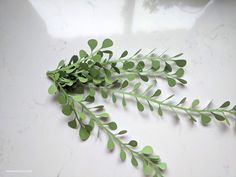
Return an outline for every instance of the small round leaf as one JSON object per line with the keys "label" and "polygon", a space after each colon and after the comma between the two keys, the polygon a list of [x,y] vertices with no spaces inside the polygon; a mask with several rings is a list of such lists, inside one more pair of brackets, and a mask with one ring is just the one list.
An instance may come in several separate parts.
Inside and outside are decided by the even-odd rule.
{"label": "small round leaf", "polygon": [[67,116],[69,116],[72,112],[72,108],[68,103],[67,105],[63,105],[62,108],[62,112]]}
{"label": "small round leaf", "polygon": [[187,63],[186,60],[174,60],[174,62],[175,62],[177,66],[182,67],[184,67],[186,64]]}
{"label": "small round leaf", "polygon": [[52,84],[48,89],[48,93],[51,94],[51,95],[56,93],[57,92],[57,88],[55,84]]}
{"label": "small round leaf", "polygon": [[81,126],[79,133],[81,140],[83,140],[84,141],[88,139],[90,135],[90,133],[86,128],[82,127]]}
{"label": "small round leaf", "polygon": [[209,116],[202,114],[201,117],[201,123],[206,126],[207,125],[211,122],[211,118]]}
{"label": "small round leaf", "polygon": [[112,122],[108,123],[109,128],[112,130],[116,130],[117,128],[117,124],[115,122]]}
{"label": "small round leaf", "polygon": [[135,167],[139,166],[138,165],[138,162],[134,156],[132,156],[131,161],[132,165]]}
{"label": "small round leaf", "polygon": [[196,100],[193,100],[192,104],[192,108],[197,107],[195,106],[199,105],[200,101],[198,99],[194,99]]}
{"label": "small round leaf", "polygon": [[126,159],[126,155],[125,151],[121,149],[120,152],[120,159],[123,161],[127,160]]}
{"label": "small round leaf", "polygon": [[77,127],[77,123],[75,119],[73,120],[68,122],[68,126],[74,129],[78,128]]}
{"label": "small round leaf", "polygon": [[107,143],[107,147],[109,151],[113,151],[115,147],[115,145],[112,139],[110,137]]}
{"label": "small round leaf", "polygon": [[102,48],[107,48],[112,46],[113,44],[112,40],[110,39],[105,39],[102,44]]}
{"label": "small round leaf", "polygon": [[176,84],[176,83],[175,79],[171,78],[167,78],[168,84],[170,87],[174,87]]}
{"label": "small round leaf", "polygon": [[88,42],[88,44],[92,52],[94,49],[95,49],[98,43],[97,40],[93,39],[90,39]]}
{"label": "small round leaf", "polygon": [[229,106],[231,104],[229,103],[231,102],[227,101],[221,105],[220,108],[225,108]]}
{"label": "small round leaf", "polygon": [[136,147],[138,145],[137,141],[133,140],[132,140],[127,144],[133,147]]}
{"label": "small round leaf", "polygon": [[158,167],[162,170],[166,170],[167,168],[167,164],[162,162],[158,164]]}
{"label": "small round leaf", "polygon": [[140,112],[143,112],[144,111],[144,107],[137,99],[137,107]]}
{"label": "small round leaf", "polygon": [[153,152],[153,148],[150,146],[146,146],[141,150],[141,154],[142,153],[146,155],[151,155]]}

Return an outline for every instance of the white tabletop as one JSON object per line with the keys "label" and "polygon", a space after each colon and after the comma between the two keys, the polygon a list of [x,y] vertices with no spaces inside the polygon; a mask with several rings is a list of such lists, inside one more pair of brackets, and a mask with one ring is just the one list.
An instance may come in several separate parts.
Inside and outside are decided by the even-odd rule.
{"label": "white tabletop", "polygon": [[[160,81],[159,85],[165,96],[175,92],[177,101],[186,96],[190,101],[196,98],[200,99],[203,107],[212,99],[216,107],[228,100],[236,105],[236,85],[235,81],[236,71],[236,1],[232,0],[223,1],[219,0],[147,0],[111,1],[41,0],[0,0],[0,149],[0,177],[86,177],[132,177],[143,176],[142,168],[136,169],[132,167],[129,158],[124,163],[120,162],[118,148],[111,154],[106,149],[107,139],[105,135],[97,139],[95,131],[87,142],[81,142],[77,130],[70,129],[67,125],[67,118],[63,116],[59,106],[47,92],[48,87],[51,83],[46,76],[46,71],[56,68],[59,59],[67,59],[67,61],[82,48],[88,49],[87,40],[94,37],[100,41],[108,37],[114,41],[114,48],[115,56],[119,56],[123,50],[134,52],[141,48],[145,53],[156,47],[158,55],[164,52],[173,55],[183,52],[187,62],[185,79],[189,82],[185,88],[177,87],[169,88],[165,82]],[[151,113],[147,108],[143,113],[139,113],[136,108],[135,102],[130,101],[126,110],[122,108],[121,103],[114,105],[110,99],[106,101],[100,98],[96,102],[103,104],[121,129],[127,129],[129,138],[138,140],[140,147],[149,144],[153,146],[155,150],[168,165],[168,170],[165,174],[166,177],[236,177],[236,157],[235,153],[236,145],[236,129],[233,125],[229,127],[214,120],[209,127],[203,127],[199,122],[193,125],[189,121],[186,115],[182,115],[180,121],[176,122],[172,115],[166,112],[163,118],[159,119],[156,113]]]}

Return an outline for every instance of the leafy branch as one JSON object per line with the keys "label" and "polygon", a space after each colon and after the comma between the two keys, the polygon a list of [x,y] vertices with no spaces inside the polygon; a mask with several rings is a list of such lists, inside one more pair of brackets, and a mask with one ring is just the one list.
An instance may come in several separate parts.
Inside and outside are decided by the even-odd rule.
{"label": "leafy branch", "polygon": [[113,52],[107,48],[113,45],[112,39],[105,39],[99,47],[96,39],[89,39],[88,44],[90,51],[80,50],[78,55],[73,55],[67,64],[65,60],[61,60],[55,70],[47,72],[47,76],[54,82],[48,89],[49,94],[56,95],[56,99],[61,105],[63,114],[71,118],[68,122],[68,126],[74,129],[79,129],[79,133],[81,140],[85,141],[89,138],[91,133],[94,129],[95,124],[98,128],[98,135],[101,130],[108,136],[107,149],[112,152],[117,145],[120,149],[120,160],[125,161],[127,152],[131,157],[131,164],[136,167],[141,162],[143,166],[144,175],[158,177],[162,177],[167,165],[161,161],[160,157],[155,155],[151,146],[145,146],[140,150],[136,149],[138,144],[136,140],[131,140],[125,143],[122,137],[126,135],[127,130],[121,130],[117,132],[117,124],[113,121],[109,121],[110,115],[104,111],[104,105],[92,106],[96,98],[97,91],[99,91],[105,100],[111,95],[113,103],[117,102],[117,96],[122,96],[122,105],[126,106],[127,102],[126,98],[130,97],[135,99],[139,111],[144,111],[144,101],[148,106],[151,111],[156,110],[159,115],[163,117],[163,108],[169,109],[179,117],[178,113],[183,112],[187,114],[193,122],[196,122],[196,117],[200,117],[203,125],[209,124],[213,118],[220,121],[230,124],[229,117],[235,120],[236,114],[236,106],[230,109],[230,102],[226,101],[218,108],[212,108],[209,106],[203,109],[199,109],[200,100],[194,99],[189,107],[184,104],[188,99],[184,98],[177,103],[173,102],[174,95],[169,96],[163,100],[159,98],[162,93],[161,89],[156,89],[154,84],[149,85],[144,91],[140,89],[142,85],[139,80],[147,84],[152,78],[155,82],[158,77],[166,80],[169,86],[173,87],[178,84],[184,85],[188,82],[183,79],[184,73],[184,68],[187,62],[182,57],[182,53],[176,55],[171,57],[167,55],[156,55],[153,50],[147,54],[143,55],[139,49],[133,56],[128,56],[128,51],[125,50],[118,58],[113,58]]}
{"label": "leafy branch", "polygon": [[[128,142],[123,142],[121,138],[123,136],[127,133],[127,130],[122,130],[117,133],[113,132],[117,130],[117,123],[108,121],[109,114],[105,112],[99,113],[101,114],[96,114],[93,110],[99,111],[103,110],[104,106],[87,107],[84,102],[86,102],[83,95],[79,95],[73,96],[66,92],[61,85],[56,85],[56,88],[59,88],[60,93],[57,98],[58,102],[62,105],[62,112],[67,116],[71,116],[74,112],[74,118],[68,122],[68,126],[76,130],[79,126],[79,133],[81,140],[85,141],[89,138],[90,134],[93,129],[95,123],[98,127],[100,131],[101,129],[108,137],[107,148],[109,151],[113,151],[115,147],[115,142],[119,146],[120,150],[120,160],[125,161],[127,156],[126,153],[128,152],[131,156],[131,162],[134,167],[138,166],[138,158],[143,164],[143,170],[145,175],[152,175],[162,177],[162,171],[166,169],[166,164],[161,161],[160,156],[154,155],[153,148],[149,145],[144,147],[140,150],[136,150],[138,143],[135,139]],[[86,116],[90,117],[89,123],[85,123],[86,121]],[[81,111],[78,111],[78,105],[81,109]]]}
{"label": "leafy branch", "polygon": [[162,93],[160,89],[158,89],[153,93],[148,95],[144,93],[142,94],[137,92],[138,88],[141,84],[137,83],[133,88],[133,90],[128,92],[121,89],[112,91],[113,101],[114,102],[116,94],[116,93],[122,95],[123,97],[122,99],[124,103],[125,101],[125,95],[135,98],[137,102],[137,106],[138,110],[142,112],[144,109],[143,105],[141,102],[141,100],[145,101],[149,106],[150,110],[153,111],[154,109],[152,104],[154,104],[158,107],[157,111],[159,115],[159,116],[163,116],[163,112],[162,109],[163,107],[168,108],[173,112],[175,113],[177,118],[180,118],[176,111],[181,111],[187,114],[193,122],[196,122],[195,116],[199,116],[201,119],[201,124],[206,125],[210,123],[213,116],[216,120],[221,121],[223,121],[230,125],[230,123],[226,115],[226,114],[231,115],[232,119],[236,119],[236,106],[230,109],[226,109],[231,105],[229,101],[224,102],[219,108],[209,108],[210,105],[203,109],[199,109],[198,106],[200,102],[198,99],[193,100],[191,106],[186,107],[188,106],[182,105],[186,102],[187,98],[185,97],[182,99],[176,104],[175,105],[171,99],[175,96],[173,95],[172,95],[163,100],[157,99],[161,94]]}

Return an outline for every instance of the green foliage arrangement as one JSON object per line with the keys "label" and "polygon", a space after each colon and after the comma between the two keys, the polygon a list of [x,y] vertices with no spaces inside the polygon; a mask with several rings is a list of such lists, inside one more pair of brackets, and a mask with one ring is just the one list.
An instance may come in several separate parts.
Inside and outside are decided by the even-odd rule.
{"label": "green foliage arrangement", "polygon": [[[200,101],[196,99],[192,101],[191,105],[186,106],[186,97],[177,102],[173,100],[174,95],[170,95],[165,99],[159,99],[162,92],[160,88],[156,88],[156,82],[150,84],[150,80],[156,81],[157,78],[163,78],[171,88],[178,84],[184,85],[188,82],[182,78],[184,74],[184,68],[186,64],[186,60],[182,58],[182,53],[172,57],[165,55],[158,56],[152,51],[145,55],[141,54],[141,49],[131,56],[128,56],[128,52],[124,51],[118,59],[113,59],[113,52],[107,48],[113,45],[112,39],[105,39],[99,47],[97,40],[91,39],[87,42],[91,51],[79,50],[79,56],[74,55],[67,64],[61,59],[56,70],[47,72],[47,76],[54,82],[48,89],[49,94],[56,95],[56,98],[62,108],[62,113],[71,118],[67,125],[74,129],[79,129],[79,137],[84,141],[88,139],[95,126],[98,126],[98,133],[102,132],[107,135],[107,149],[112,152],[116,146],[120,151],[120,160],[125,161],[128,153],[131,160],[131,164],[136,167],[141,163],[143,167],[144,174],[148,176],[159,177],[163,177],[163,174],[167,167],[166,163],[162,162],[160,157],[154,153],[153,148],[149,145],[139,148],[136,140],[125,141],[121,138],[127,134],[127,130],[118,130],[117,124],[109,119],[110,115],[104,111],[104,105],[94,105],[95,95],[99,93],[105,99],[111,98],[115,104],[120,96],[123,107],[126,107],[127,97],[132,98],[136,101],[137,108],[140,112],[144,111],[146,105],[152,111],[156,111],[159,116],[163,116],[163,112],[167,109],[171,110],[179,119],[178,112],[185,113],[191,121],[196,122],[198,118],[204,126],[208,125],[213,119],[230,125],[230,118],[235,121],[236,113],[236,106],[229,108],[231,102],[227,101],[217,108],[211,108],[210,104],[204,109],[199,108]],[[148,85],[143,89],[143,85]]]}

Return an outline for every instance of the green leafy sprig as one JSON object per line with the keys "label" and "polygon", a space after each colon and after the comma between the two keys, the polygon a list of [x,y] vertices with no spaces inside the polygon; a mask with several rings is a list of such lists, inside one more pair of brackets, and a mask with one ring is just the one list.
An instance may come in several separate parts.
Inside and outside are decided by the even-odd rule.
{"label": "green leafy sprig", "polygon": [[177,103],[173,103],[174,94],[164,99],[160,99],[162,92],[160,88],[156,88],[156,84],[151,84],[142,92],[142,82],[148,82],[152,80],[162,79],[166,80],[169,86],[173,87],[179,84],[184,85],[188,82],[183,79],[186,60],[182,58],[182,53],[172,57],[165,55],[158,55],[154,53],[155,49],[145,55],[141,54],[141,49],[131,56],[128,55],[128,51],[124,51],[117,59],[113,59],[113,52],[107,48],[113,45],[112,39],[105,39],[99,48],[98,43],[94,38],[88,41],[90,51],[80,50],[78,55],[73,55],[67,65],[64,59],[60,61],[56,70],[47,72],[47,76],[54,82],[48,89],[49,94],[56,94],[57,100],[61,105],[63,114],[72,118],[68,122],[68,126],[74,129],[79,129],[80,138],[84,141],[88,139],[96,124],[98,128],[98,136],[101,131],[106,134],[108,139],[107,144],[107,149],[112,152],[116,146],[120,148],[120,158],[122,161],[126,160],[127,152],[131,158],[131,164],[136,167],[140,163],[142,163],[144,174],[148,176],[159,177],[163,176],[163,172],[167,167],[166,163],[162,162],[159,156],[155,155],[152,147],[148,145],[140,149],[137,148],[138,144],[136,140],[131,140],[126,142],[121,138],[127,134],[127,130],[123,130],[117,131],[118,127],[116,123],[110,120],[110,115],[104,111],[104,105],[93,105],[98,91],[105,100],[110,96],[113,102],[117,102],[117,96],[121,96],[123,107],[127,105],[127,97],[133,98],[136,102],[138,110],[142,112],[147,104],[151,111],[156,111],[159,116],[163,116],[164,109],[168,109],[175,113],[177,118],[179,112],[186,113],[193,122],[196,122],[196,117],[200,118],[203,125],[209,124],[213,118],[219,121],[230,124],[229,117],[235,120],[236,114],[236,105],[232,108],[227,108],[231,105],[229,101],[224,102],[219,108],[212,108],[208,105],[205,109],[199,109],[199,99],[193,100],[189,107],[184,104],[188,99],[184,98]]}

